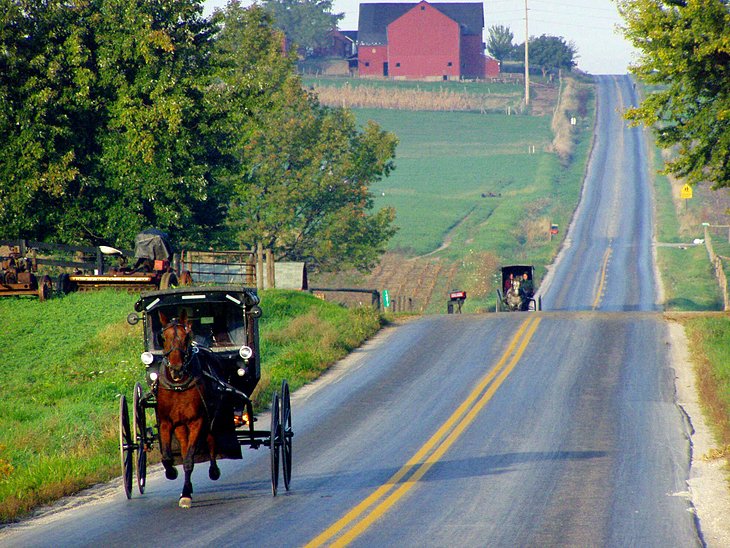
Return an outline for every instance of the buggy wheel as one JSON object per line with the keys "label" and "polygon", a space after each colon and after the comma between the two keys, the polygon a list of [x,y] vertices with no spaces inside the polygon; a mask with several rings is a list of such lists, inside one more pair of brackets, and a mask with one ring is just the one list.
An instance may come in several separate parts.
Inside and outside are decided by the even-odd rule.
{"label": "buggy wheel", "polygon": [[48,299],[52,296],[53,290],[53,285],[51,279],[48,275],[44,275],[38,284],[39,300],[44,301]]}
{"label": "buggy wheel", "polygon": [[290,487],[292,458],[292,422],[290,396],[289,386],[286,380],[283,380],[281,390],[281,447],[282,469],[283,478],[285,489],[288,491]]}
{"label": "buggy wheel", "polygon": [[134,388],[133,407],[133,423],[135,435],[136,455],[136,470],[137,484],[140,494],[144,493],[146,482],[147,449],[146,428],[146,413],[143,400],[143,392],[141,384],[137,382]]}
{"label": "buggy wheel", "polygon": [[120,436],[120,453],[122,470],[123,484],[127,499],[131,498],[133,470],[132,472],[133,449],[132,438],[130,428],[128,408],[126,397],[123,394],[120,399],[120,416],[119,420]]}
{"label": "buggy wheel", "polygon": [[271,466],[271,484],[273,496],[276,496],[277,492],[279,475],[279,457],[280,431],[281,427],[279,411],[279,395],[275,392],[272,399],[271,412],[271,428],[269,442]]}

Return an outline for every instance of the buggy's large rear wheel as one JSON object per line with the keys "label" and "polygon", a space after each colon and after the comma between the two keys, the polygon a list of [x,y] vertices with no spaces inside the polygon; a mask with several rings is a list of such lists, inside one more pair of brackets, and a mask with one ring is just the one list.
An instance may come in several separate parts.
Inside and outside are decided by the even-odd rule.
{"label": "buggy's large rear wheel", "polygon": [[136,454],[136,470],[137,484],[140,494],[144,493],[146,482],[147,448],[148,450],[146,426],[146,412],[143,399],[143,390],[141,385],[138,381],[134,387],[133,408],[133,424],[135,436]]}
{"label": "buggy's large rear wheel", "polygon": [[281,429],[280,414],[279,394],[275,392],[273,395],[271,409],[271,426],[269,442],[271,466],[271,484],[273,496],[276,496],[278,487],[279,469],[280,433]]}
{"label": "buggy's large rear wheel", "polygon": [[290,391],[287,381],[283,379],[281,390],[281,446],[282,472],[285,489],[288,491],[290,487],[292,459],[292,421],[290,397]]}
{"label": "buggy's large rear wheel", "polygon": [[126,398],[123,394],[120,399],[119,429],[120,443],[120,452],[122,471],[123,485],[127,499],[131,498],[133,471],[133,442],[130,427],[128,407]]}

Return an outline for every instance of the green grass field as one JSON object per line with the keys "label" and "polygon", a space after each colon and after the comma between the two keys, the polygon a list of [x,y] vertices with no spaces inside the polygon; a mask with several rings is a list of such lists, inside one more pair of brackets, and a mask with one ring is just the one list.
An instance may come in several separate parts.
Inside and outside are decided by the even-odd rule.
{"label": "green grass field", "polygon": [[[377,206],[395,206],[399,231],[392,241],[391,247],[417,256],[433,251],[442,244],[447,232],[468,215],[472,215],[477,223],[485,221],[502,202],[510,202],[522,195],[534,195],[536,174],[548,170],[554,156],[543,151],[551,141],[550,119],[519,116],[483,115],[472,113],[417,112],[361,109],[356,111],[359,120],[376,120],[383,128],[397,132],[400,141],[397,152],[397,167],[393,175],[374,187]],[[482,194],[501,194],[501,198],[482,198]],[[531,146],[535,146],[536,154],[527,152]]]}

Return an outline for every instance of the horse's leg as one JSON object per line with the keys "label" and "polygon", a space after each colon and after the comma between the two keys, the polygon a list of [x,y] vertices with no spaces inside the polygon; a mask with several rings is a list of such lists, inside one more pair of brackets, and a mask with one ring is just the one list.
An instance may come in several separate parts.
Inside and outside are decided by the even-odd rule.
{"label": "horse's leg", "polygon": [[193,488],[191,478],[194,466],[194,460],[196,436],[192,435],[190,426],[180,426],[174,431],[180,443],[183,461],[184,481],[182,492],[179,501],[180,508],[190,508],[192,503],[192,498]]}
{"label": "horse's leg", "polygon": [[216,461],[216,450],[215,439],[212,433],[210,431],[207,436],[207,443],[209,450],[210,459],[209,478],[214,481],[219,480],[221,473]]}
{"label": "horse's leg", "polygon": [[178,472],[173,463],[174,462],[173,458],[171,445],[172,427],[171,423],[168,421],[161,421],[159,427],[161,460],[165,470],[165,475],[167,479],[172,480],[176,479],[178,475]]}

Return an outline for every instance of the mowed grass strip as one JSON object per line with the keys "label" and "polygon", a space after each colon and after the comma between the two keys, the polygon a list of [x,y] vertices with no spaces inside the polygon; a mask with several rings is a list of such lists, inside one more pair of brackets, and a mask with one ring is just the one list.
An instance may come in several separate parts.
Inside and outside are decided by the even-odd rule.
{"label": "mowed grass strip", "polygon": [[[0,313],[3,318],[3,351],[0,366],[0,523],[6,523],[27,514],[35,507],[120,475],[118,439],[118,411],[120,394],[130,397],[135,381],[143,382],[144,367],[138,358],[143,349],[141,324],[131,327],[124,320],[138,297],[123,292],[106,291],[93,293],[76,293],[42,303],[33,298],[0,297]],[[267,409],[273,390],[279,390],[282,379],[287,378],[293,390],[315,378],[332,363],[360,344],[379,329],[382,320],[377,312],[368,308],[349,310],[317,299],[306,293],[270,290],[261,293],[264,314],[260,321],[262,376],[254,396],[257,409]]]}
{"label": "mowed grass strip", "polygon": [[714,451],[707,455],[698,455],[698,458],[713,459],[723,458],[728,466],[728,481],[730,485],[730,317],[709,316],[703,317],[678,317],[686,330],[690,345],[690,355],[695,368],[695,373],[702,406],[705,413],[710,419],[716,443]]}

